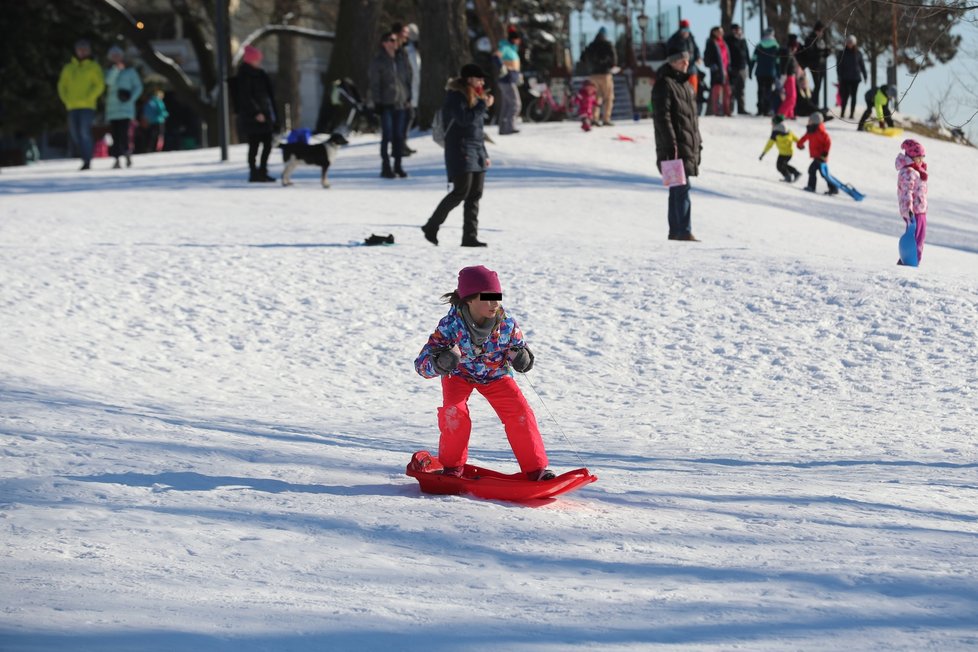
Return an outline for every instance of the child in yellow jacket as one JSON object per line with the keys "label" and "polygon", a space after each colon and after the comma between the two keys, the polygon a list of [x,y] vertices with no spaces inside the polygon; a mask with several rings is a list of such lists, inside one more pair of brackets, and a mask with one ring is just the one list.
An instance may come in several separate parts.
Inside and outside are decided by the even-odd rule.
{"label": "child in yellow jacket", "polygon": [[776,165],[777,169],[783,176],[783,180],[787,182],[794,182],[801,176],[800,172],[788,163],[793,156],[793,143],[799,141],[797,137],[784,123],[782,117],[778,116],[773,121],[774,125],[771,136],[758,160],[761,160],[772,147],[776,145],[779,153]]}

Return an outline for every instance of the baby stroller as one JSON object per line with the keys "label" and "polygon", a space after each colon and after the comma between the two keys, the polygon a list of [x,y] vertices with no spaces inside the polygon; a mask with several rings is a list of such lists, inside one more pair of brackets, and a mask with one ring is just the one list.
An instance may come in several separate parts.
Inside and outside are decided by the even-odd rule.
{"label": "baby stroller", "polygon": [[379,128],[379,121],[374,113],[364,103],[356,86],[352,80],[348,78],[333,81],[324,99],[317,120],[315,132],[319,133],[340,134],[347,137],[351,132],[368,133],[376,132]]}

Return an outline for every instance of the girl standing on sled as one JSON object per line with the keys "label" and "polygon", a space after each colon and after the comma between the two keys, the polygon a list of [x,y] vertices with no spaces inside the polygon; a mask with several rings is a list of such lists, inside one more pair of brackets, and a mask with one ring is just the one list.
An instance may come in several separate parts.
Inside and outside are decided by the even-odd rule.
{"label": "girl standing on sled", "polygon": [[468,408],[469,397],[475,389],[486,398],[503,423],[507,437],[523,473],[531,480],[550,480],[556,475],[547,468],[548,461],[535,416],[513,377],[512,370],[524,373],[532,368],[534,359],[515,320],[501,306],[501,287],[497,274],[482,265],[460,269],[456,291],[443,295],[443,301],[451,304],[448,314],[442,318],[415,361],[416,371],[425,378],[441,377],[443,400],[438,412],[440,434],[438,456],[446,475],[461,476],[466,461],[472,424]]}

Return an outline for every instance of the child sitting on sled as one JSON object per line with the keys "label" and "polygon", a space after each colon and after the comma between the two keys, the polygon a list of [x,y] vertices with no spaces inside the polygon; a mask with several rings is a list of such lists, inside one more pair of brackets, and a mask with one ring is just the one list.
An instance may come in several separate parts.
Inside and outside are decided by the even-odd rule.
{"label": "child sitting on sled", "polygon": [[926,232],[927,210],[927,166],[924,161],[925,153],[924,147],[917,140],[907,139],[901,145],[902,152],[896,158],[895,165],[897,172],[897,191],[900,214],[908,226],[912,218],[916,220],[915,234],[918,264],[921,258]]}
{"label": "child sitting on sled", "polygon": [[804,149],[806,143],[810,143],[809,151],[812,161],[808,170],[809,177],[808,184],[804,189],[809,192],[816,192],[816,173],[822,174],[829,189],[826,194],[831,195],[838,194],[839,190],[826,176],[822,168],[822,163],[827,163],[831,144],[831,139],[825,127],[822,114],[818,111],[809,116],[805,135],[797,143],[798,149]]}
{"label": "child sitting on sled", "polygon": [[552,480],[556,475],[547,468],[548,460],[535,416],[513,377],[512,370],[524,373],[532,368],[534,359],[515,320],[501,306],[501,287],[497,274],[482,265],[460,269],[456,291],[443,295],[443,301],[451,304],[448,314],[442,318],[415,361],[416,371],[425,378],[441,377],[443,400],[438,412],[440,434],[438,456],[446,474],[461,477],[466,460],[472,424],[468,407],[469,397],[474,389],[486,398],[502,422],[508,439],[522,472],[531,480]]}
{"label": "child sitting on sled", "polygon": [[759,158],[761,161],[772,146],[776,145],[779,153],[776,165],[777,170],[783,175],[783,180],[787,182],[794,182],[801,176],[800,172],[789,164],[793,154],[793,143],[799,141],[797,137],[787,126],[781,116],[775,116],[772,120],[773,129],[769,140]]}
{"label": "child sitting on sled", "polygon": [[581,128],[586,132],[590,130],[597,117],[600,100],[597,95],[597,89],[595,84],[589,79],[584,81],[576,94],[572,97],[571,102],[577,109],[577,115],[581,121]]}

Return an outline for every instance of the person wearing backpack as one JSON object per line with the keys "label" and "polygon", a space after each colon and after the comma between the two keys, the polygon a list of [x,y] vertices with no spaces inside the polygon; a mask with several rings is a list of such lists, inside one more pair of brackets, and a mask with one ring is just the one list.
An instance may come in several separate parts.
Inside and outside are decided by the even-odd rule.
{"label": "person wearing backpack", "polygon": [[[440,118],[442,123],[446,172],[453,188],[441,201],[422,229],[425,239],[438,246],[437,232],[451,211],[464,201],[462,238],[461,245],[465,247],[483,247],[487,244],[478,240],[478,220],[479,202],[482,196],[485,172],[491,164],[484,142],[484,127],[488,110],[494,103],[493,97],[485,89],[486,75],[478,65],[470,63],[462,66],[459,77],[449,80]],[[432,135],[438,141],[438,132]]]}

